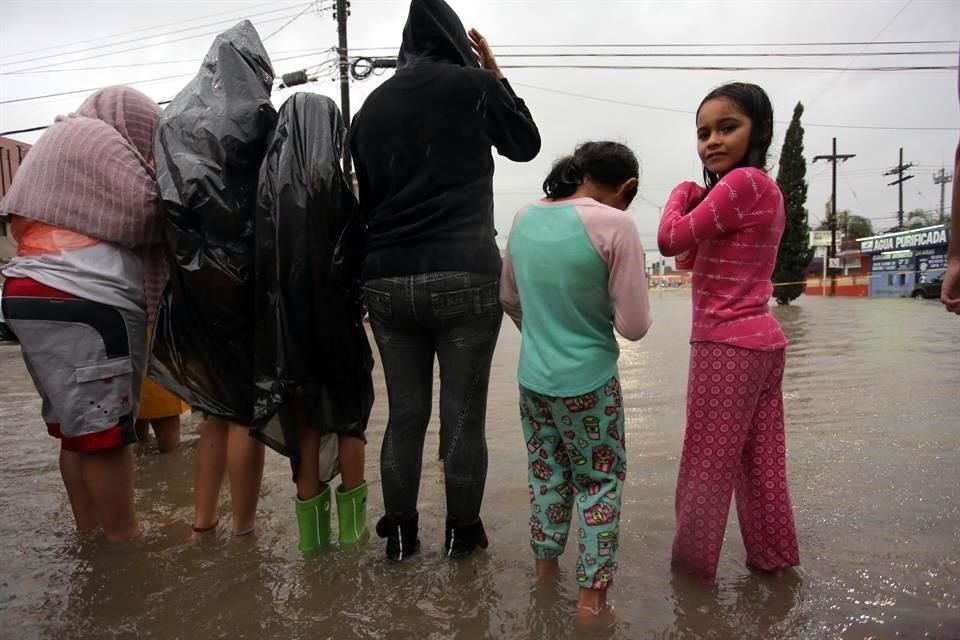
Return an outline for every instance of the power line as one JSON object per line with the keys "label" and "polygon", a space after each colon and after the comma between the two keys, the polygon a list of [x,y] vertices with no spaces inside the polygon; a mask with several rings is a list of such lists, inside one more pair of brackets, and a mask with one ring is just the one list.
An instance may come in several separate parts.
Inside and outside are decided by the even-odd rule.
{"label": "power line", "polygon": [[[24,98],[19,98],[0,101],[0,105],[14,103],[37,100],[48,98],[72,95],[83,93],[92,93],[105,87],[97,87],[74,90]],[[124,85],[129,85],[144,84],[194,76],[195,72],[191,72],[150,79],[118,83]],[[34,131],[45,127],[41,127],[28,130],[8,133],[16,133],[30,131]]]}
{"label": "power line", "polygon": [[[865,45],[861,53],[874,43],[900,16],[908,7],[912,4],[913,0],[908,0],[901,8],[886,24],[869,43]],[[808,103],[808,107],[813,105],[840,76],[845,72],[852,69],[841,69],[839,73],[831,78],[817,94]]]}
{"label": "power line", "polygon": [[631,102],[572,92],[522,83],[516,82],[512,82],[513,85],[546,92],[575,97],[601,102],[629,106],[651,110],[694,115],[695,111],[684,109],[650,105]]}
{"label": "power line", "polygon": [[[272,5],[272,2],[266,2],[243,9],[233,9],[226,11],[214,13],[196,17],[148,27],[141,29],[118,32],[113,34],[82,40],[65,43],[57,45],[24,51],[17,53],[5,54],[6,58],[22,56],[81,44],[85,44],[102,40],[130,35],[137,33],[141,33],[176,25],[189,23],[213,17],[261,7]],[[72,52],[65,52],[60,55],[65,55]],[[13,63],[2,63],[5,64],[15,64]],[[300,5],[291,5],[295,7]]]}
{"label": "power line", "polygon": [[[541,91],[551,93],[601,102],[646,109],[650,110],[695,115],[695,111],[691,110],[650,105],[601,97],[593,95],[583,94],[517,82],[512,82],[513,85]],[[843,128],[848,129],[887,130],[934,131],[956,131],[958,127],[892,127],[873,125],[856,125],[813,123],[803,123],[803,127]],[[788,121],[775,121],[779,124],[788,124]]]}
{"label": "power line", "polygon": [[[198,61],[194,59],[185,60],[133,63],[64,69],[50,69],[31,72],[0,72],[0,76],[4,76],[40,73],[59,73],[81,71],[97,71],[110,70],[124,68],[139,68],[159,65],[180,64],[190,64],[195,65]],[[302,50],[310,53],[302,53],[298,55],[293,55],[285,57],[271,57],[271,62],[279,62],[311,57],[316,55],[320,55],[335,50],[335,46],[320,49]]]}
{"label": "power line", "polygon": [[[261,42],[265,42],[269,39],[281,32],[287,27],[303,15],[309,10],[315,6],[316,2],[310,2],[304,9],[294,16],[287,22],[277,29],[265,37],[261,39]],[[318,13],[324,10],[319,8],[318,9]]]}
{"label": "power line", "polygon": [[[104,87],[93,87],[49,94],[20,98],[11,99],[0,101],[0,105],[24,102],[48,98],[66,96],[84,93],[91,93],[101,89]],[[117,84],[130,85],[144,84],[194,76],[196,72],[190,72],[157,78],[119,83]]]}
{"label": "power line", "polygon": [[[821,53],[797,52],[753,53],[749,52],[701,53],[552,53],[534,53],[502,54],[498,57],[502,59],[511,58],[643,58],[735,57],[779,57],[794,58],[843,56],[860,55],[890,56],[925,55],[957,55],[954,50],[937,50],[939,51],[870,52],[866,54],[856,54],[852,52],[829,52]],[[151,62],[62,69],[42,69],[35,71],[10,71],[0,72],[0,75],[20,75],[34,73],[45,73],[111,69],[115,68],[188,63],[194,60],[176,60]],[[274,34],[268,35],[264,40],[279,32],[279,28]]]}
{"label": "power line", "polygon": [[[157,34],[149,36],[120,41],[54,54],[50,54],[7,63],[0,63],[0,67],[20,64],[81,53],[133,43],[141,43],[145,39],[150,39],[162,37],[169,35],[177,35],[187,31],[221,25],[234,21],[219,20],[214,22]],[[303,2],[298,4],[277,9],[273,9],[255,14],[249,15],[246,19],[267,15],[299,8],[303,6]],[[166,43],[142,45],[145,47],[154,46]],[[72,61],[58,63],[66,64]],[[112,53],[107,53],[103,55],[112,55]],[[311,3],[306,3],[309,8]]]}
{"label": "power line", "polygon": [[[595,101],[657,111],[693,115],[696,111],[637,103],[572,92],[522,83],[514,82],[515,85],[546,92]],[[956,131],[957,127],[897,126],[863,125],[823,123],[804,123],[805,127],[839,128],[844,129],[871,130],[913,131]],[[1,104],[17,103],[94,91],[102,87],[92,88],[0,101]],[[140,84],[188,76],[193,74],[181,74],[148,80],[142,80],[117,84]],[[18,133],[35,131],[40,128],[30,128],[6,133]],[[778,124],[787,124],[787,121],[777,121]],[[555,66],[551,68],[569,68]],[[948,67],[953,70],[957,67]],[[513,68],[526,68],[521,66]]]}
{"label": "power line", "polygon": [[[703,47],[707,48],[740,47],[821,46],[891,46],[956,44],[956,40],[916,40],[902,41],[873,41],[869,42],[847,41],[807,42],[786,42],[746,43],[742,42],[722,43],[699,43],[695,42],[681,43],[585,43],[535,44],[498,44],[494,45],[495,50],[508,49],[533,48],[675,48]],[[387,50],[397,51],[397,46],[383,46],[381,47],[360,47],[352,49],[356,51]]]}
{"label": "power line", "polygon": [[[337,58],[332,58],[317,65],[314,69],[314,74],[308,81],[313,82],[333,76],[329,69],[336,69]],[[4,136],[35,132],[44,130],[50,127],[50,125],[44,125],[27,128],[0,132],[0,137]],[[125,84],[141,84],[177,78],[188,77],[196,74],[191,73],[148,80],[129,82]],[[66,92],[49,96],[40,96],[43,97],[48,97],[95,91],[103,87],[93,89],[79,90],[71,92]],[[161,106],[169,103],[170,99],[158,102]],[[280,85],[278,89],[287,88]]]}
{"label": "power line", "polygon": [[862,72],[893,72],[916,71],[957,71],[957,65],[932,65],[859,67],[851,68],[820,66],[757,66],[735,65],[723,66],[645,65],[602,65],[594,64],[572,65],[514,64],[500,65],[502,69],[572,69],[595,70],[659,70],[682,71],[794,71],[817,72],[831,71]]}
{"label": "power line", "polygon": [[578,53],[513,53],[499,54],[497,58],[568,58],[589,57],[612,58],[727,58],[748,57],[754,58],[771,57],[798,58],[821,57],[846,57],[885,56],[942,55],[956,56],[957,52],[953,50],[938,50],[934,51],[887,51],[860,53],[831,51],[819,53],[813,52],[766,52],[762,53],[746,52],[713,52],[677,53],[667,52],[645,53],[608,53],[600,52]]}
{"label": "power line", "polygon": [[[193,39],[215,35],[222,33],[222,28],[215,31],[200,33],[155,43],[145,44],[138,46],[74,59],[67,61],[60,61],[17,70],[21,72],[45,69],[56,66],[116,55],[123,53],[138,51],[147,48],[162,46]],[[268,24],[273,22],[277,22],[291,18],[295,14],[290,14],[278,17],[259,21],[260,25]]]}

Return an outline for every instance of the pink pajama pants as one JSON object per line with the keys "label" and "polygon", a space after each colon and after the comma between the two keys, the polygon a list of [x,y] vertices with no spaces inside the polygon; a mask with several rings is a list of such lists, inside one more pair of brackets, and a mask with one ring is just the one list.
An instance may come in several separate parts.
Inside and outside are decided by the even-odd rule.
{"label": "pink pajama pants", "polygon": [[782,388],[785,354],[783,350],[768,352],[749,350],[718,343],[693,343],[691,347],[687,402],[687,422],[676,493],[677,528],[672,551],[672,566],[681,572],[710,581],[714,580],[725,532],[731,496],[735,492],[739,524],[750,567],[768,571],[799,565],[798,545],[786,474],[786,456]]}

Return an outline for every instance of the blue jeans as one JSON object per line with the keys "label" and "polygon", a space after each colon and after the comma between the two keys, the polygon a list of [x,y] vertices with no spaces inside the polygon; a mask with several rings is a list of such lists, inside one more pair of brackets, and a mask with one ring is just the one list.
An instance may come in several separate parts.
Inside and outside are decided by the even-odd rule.
{"label": "blue jeans", "polygon": [[425,436],[432,409],[434,357],[439,361],[440,389],[441,452],[444,460],[447,516],[461,524],[470,524],[479,516],[487,470],[485,419],[491,362],[503,318],[498,298],[499,276],[457,272],[440,272],[367,280],[364,289],[372,327],[385,374],[389,407],[389,418],[381,451],[382,492],[387,515],[401,517],[416,514]]}

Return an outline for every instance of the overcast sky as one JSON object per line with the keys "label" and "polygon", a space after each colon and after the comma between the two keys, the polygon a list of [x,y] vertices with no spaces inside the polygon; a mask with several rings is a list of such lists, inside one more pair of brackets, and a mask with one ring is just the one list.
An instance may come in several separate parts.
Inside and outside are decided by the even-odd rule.
{"label": "overcast sky", "polygon": [[[776,121],[771,174],[795,103],[805,103],[805,155],[829,154],[832,136],[838,137],[838,152],[857,156],[839,167],[838,207],[869,217],[882,230],[896,223],[897,191],[882,174],[897,163],[900,146],[916,177],[904,186],[904,209],[938,209],[940,191],[931,178],[942,165],[950,169],[960,130],[956,70],[887,72],[748,70],[526,69],[505,69],[518,94],[526,100],[540,128],[544,144],[539,158],[523,166],[498,158],[495,186],[497,227],[505,233],[517,208],[540,195],[539,186],[552,161],[588,139],[616,139],[633,147],[642,163],[641,196],[631,211],[650,256],[655,259],[655,232],[660,206],[678,181],[700,179],[693,113],[706,91],[729,80],[749,81],[764,86],[773,101]],[[487,37],[502,64],[834,67],[956,65],[960,25],[960,3],[953,0],[834,1],[528,0],[449,0],[467,27],[478,27]],[[188,82],[217,32],[246,16],[258,27],[278,74],[325,64],[338,40],[329,0],[309,4],[290,0],[270,3],[234,0],[77,2],[0,0],[0,132],[49,124],[55,116],[78,107],[86,93],[19,102],[5,101],[129,82],[158,101],[167,100]],[[348,44],[360,54],[392,54],[398,48],[408,5],[405,0],[352,0]],[[831,188],[828,163],[808,164],[810,226],[821,221]],[[676,56],[682,54],[828,52],[841,53],[923,51],[950,51],[942,55],[783,57]],[[339,85],[330,77],[315,83],[274,93],[277,107],[296,90],[315,91],[339,99]],[[573,54],[590,52],[674,54],[666,57],[598,57],[518,58],[519,53]],[[355,112],[384,75],[352,83],[352,105]],[[631,49],[599,47],[617,44],[665,45]],[[879,44],[880,42],[947,41],[934,44]],[[789,43],[862,43],[812,47]],[[12,136],[31,143],[40,134]]]}

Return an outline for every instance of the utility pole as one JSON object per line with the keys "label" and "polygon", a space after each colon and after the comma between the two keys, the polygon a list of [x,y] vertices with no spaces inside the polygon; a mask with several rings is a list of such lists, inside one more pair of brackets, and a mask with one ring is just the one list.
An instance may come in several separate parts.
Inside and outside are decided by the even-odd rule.
{"label": "utility pole", "polygon": [[[940,200],[939,223],[943,224],[946,220],[945,215],[945,188],[946,184],[952,181],[954,175],[945,173],[945,169],[941,167],[939,173],[933,175],[933,180],[934,184],[940,185]],[[956,212],[952,212],[952,215],[956,215]]]}
{"label": "utility pole", "polygon": [[353,178],[352,161],[349,146],[351,119],[349,87],[349,68],[347,34],[347,21],[349,14],[349,0],[336,0],[336,11],[335,15],[338,25],[339,44],[338,48],[339,56],[339,67],[341,91],[341,110],[347,130],[347,135],[344,141],[343,166],[345,176],[353,189]]}
{"label": "utility pole", "polygon": [[[836,241],[837,219],[836,195],[837,175],[837,163],[842,162],[855,157],[855,154],[837,154],[837,140],[834,136],[832,140],[832,154],[828,155],[818,155],[813,158],[814,163],[820,160],[825,160],[831,162],[832,166],[832,181],[831,204],[830,222],[831,234],[831,243],[828,253],[828,261],[836,255]],[[830,295],[834,297],[836,289],[836,271],[832,266],[829,270],[831,281]]]}
{"label": "utility pole", "polygon": [[887,176],[897,175],[898,179],[888,184],[888,186],[898,185],[899,196],[898,213],[898,230],[904,229],[903,210],[903,183],[916,176],[910,175],[903,176],[906,170],[914,166],[912,163],[904,165],[903,158],[903,149],[899,148],[899,164],[882,175]]}

